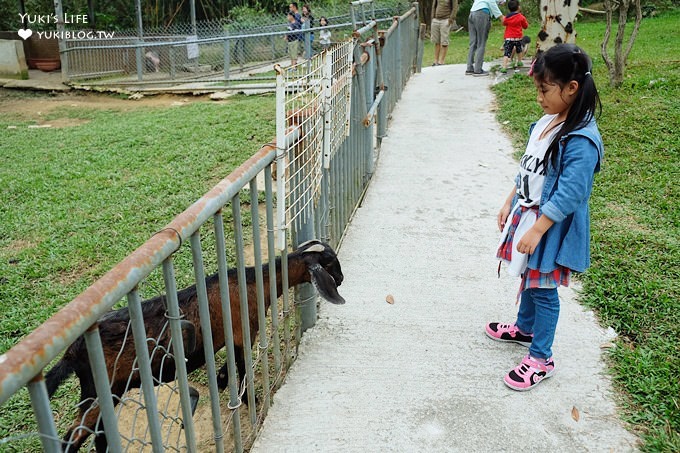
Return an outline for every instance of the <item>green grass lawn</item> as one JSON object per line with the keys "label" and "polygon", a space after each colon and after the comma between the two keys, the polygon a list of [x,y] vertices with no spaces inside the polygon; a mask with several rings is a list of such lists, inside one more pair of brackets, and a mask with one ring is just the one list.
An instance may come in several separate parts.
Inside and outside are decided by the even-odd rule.
{"label": "green grass lawn", "polygon": [[[275,136],[273,96],[234,97],[225,102],[203,101],[134,108],[98,108],[64,106],[44,112],[16,112],[17,101],[29,103],[47,97],[2,90],[0,97],[0,183],[3,192],[0,213],[0,353],[7,350],[168,223]],[[19,435],[36,429],[27,394],[25,388],[0,408],[0,440],[9,435]],[[60,434],[71,422],[78,390],[71,379],[59,391],[55,411]],[[181,253],[175,258],[178,286],[185,286],[193,278],[190,253]],[[144,298],[164,292],[161,273],[157,270],[140,289]],[[207,239],[203,246],[207,271],[215,271],[214,240]],[[10,444],[11,451],[40,451],[39,442],[34,438]],[[35,128],[37,122],[67,127]],[[100,94],[100,102],[108,106],[110,98]],[[250,218],[247,206],[243,206],[246,225]],[[225,221],[230,219],[231,209],[225,211]]]}
{"label": "green grass lawn", "polygon": [[6,350],[161,228],[247,159],[274,136],[274,100],[269,97],[240,97],[226,103],[196,102],[169,108],[140,108],[127,111],[62,108],[48,113],[43,122],[66,118],[88,121],[75,127],[29,128],[30,123],[0,107],[0,183],[3,195],[0,228],[0,311],[3,315],[0,331],[0,353]]}
{"label": "green grass lawn", "polygon": [[[592,267],[579,278],[583,283],[582,303],[596,310],[604,326],[612,326],[621,336],[609,355],[612,375],[617,389],[621,391],[619,402],[625,418],[642,437],[645,451],[680,451],[680,266],[680,127],[680,12],[644,20],[627,66],[625,82],[620,89],[609,88],[607,70],[599,53],[605,24],[599,22],[577,23],[578,43],[589,53],[594,62],[594,74],[603,103],[603,113],[598,122],[605,144],[605,165],[596,180],[592,201]],[[498,120],[507,123],[507,131],[512,136],[518,152],[523,150],[527,127],[543,114],[535,101],[535,90],[529,77],[517,75],[494,88],[499,103]],[[489,43],[499,42],[501,27],[493,26],[496,37],[490,37]]]}

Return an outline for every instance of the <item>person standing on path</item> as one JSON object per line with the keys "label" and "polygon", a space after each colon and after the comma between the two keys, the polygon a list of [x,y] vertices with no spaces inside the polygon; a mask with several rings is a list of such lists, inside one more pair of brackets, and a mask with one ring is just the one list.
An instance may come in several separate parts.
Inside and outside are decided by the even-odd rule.
{"label": "person standing on path", "polygon": [[289,32],[284,37],[287,42],[287,48],[289,56],[291,60],[291,66],[297,65],[297,59],[299,55],[299,45],[302,38],[300,32],[302,24],[296,18],[295,14],[291,11],[287,15],[288,24],[287,28]]}
{"label": "person standing on path", "polygon": [[299,22],[301,22],[302,17],[299,11],[297,2],[291,2],[289,5],[289,13],[293,14],[295,19]]}
{"label": "person standing on path", "polygon": [[522,59],[524,53],[523,30],[528,28],[528,22],[526,18],[521,12],[520,6],[518,0],[509,0],[507,4],[510,12],[506,16],[502,16],[501,21],[505,27],[504,38],[504,57],[502,67],[500,73],[507,73],[508,64],[514,56],[517,60],[516,66],[519,67],[523,66]]}
{"label": "person standing on path", "polygon": [[[321,45],[323,51],[329,48],[331,44],[331,39],[332,35],[330,29],[325,29],[320,31],[320,37],[319,42]],[[322,28],[328,26],[328,19],[325,17],[321,17],[319,23]]]}
{"label": "person standing on path", "polygon": [[455,21],[457,10],[458,1],[450,0],[434,0],[432,8],[431,39],[434,45],[434,61],[433,66],[444,65],[449,43],[449,37],[451,28]]}
{"label": "person standing on path", "polygon": [[531,74],[537,89],[537,101],[546,114],[530,127],[530,136],[525,153],[521,159],[515,184],[497,216],[498,227],[502,232],[497,257],[508,264],[508,273],[521,277],[519,293],[520,304],[516,321],[510,325],[492,321],[485,326],[485,334],[492,339],[503,342],[514,342],[529,347],[529,352],[518,365],[504,377],[504,383],[512,389],[522,391],[530,389],[554,373],[555,365],[552,356],[552,347],[560,309],[557,286],[568,286],[572,271],[583,272],[590,266],[590,222],[588,202],[593,186],[594,176],[600,169],[604,151],[603,143],[595,119],[595,114],[601,112],[601,103],[591,71],[592,63],[587,54],[574,44],[560,44],[539,55],[534,63]]}
{"label": "person standing on path", "polygon": [[[308,4],[304,4],[302,8],[301,21],[303,30],[307,30],[314,27],[314,18],[311,13],[311,8]],[[310,59],[313,53],[312,49],[314,38],[314,31],[310,32],[305,32],[302,40],[304,48],[304,54],[305,58]]]}
{"label": "person standing on path", "polygon": [[503,16],[495,0],[474,0],[468,20],[469,38],[469,42],[470,46],[467,61],[466,75],[483,76],[488,76],[488,71],[483,70],[483,64],[485,49],[491,25],[491,17],[499,18]]}

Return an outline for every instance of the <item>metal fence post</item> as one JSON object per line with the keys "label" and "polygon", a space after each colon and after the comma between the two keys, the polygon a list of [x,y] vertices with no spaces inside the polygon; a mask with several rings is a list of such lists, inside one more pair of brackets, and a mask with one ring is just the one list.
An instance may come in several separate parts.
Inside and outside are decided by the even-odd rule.
{"label": "metal fence post", "polygon": [[243,452],[243,447],[239,409],[241,403],[238,391],[239,387],[237,380],[237,375],[235,359],[233,328],[233,324],[231,314],[231,306],[226,255],[226,249],[224,227],[222,211],[220,210],[213,217],[213,221],[215,234],[216,248],[220,293],[220,298],[223,315],[223,327],[225,338],[225,348],[227,355],[227,365],[229,396],[228,408],[233,410],[232,424],[233,422],[234,450],[238,453]]}
{"label": "metal fence post", "polygon": [[224,50],[224,75],[225,81],[228,81],[230,77],[230,63],[231,57],[230,40],[228,36],[228,31],[225,31]]}
{"label": "metal fence post", "polygon": [[324,119],[322,145],[323,158],[321,188],[319,226],[319,236],[325,242],[329,242],[330,237],[329,230],[330,209],[329,194],[331,159],[331,144],[332,124],[332,92],[331,88],[332,68],[332,53],[323,53],[322,80],[323,99],[322,97]]}
{"label": "metal fence post", "polygon": [[[301,320],[301,330],[304,332],[316,324],[317,314],[317,295],[313,285],[309,283],[299,285],[296,294],[296,305],[299,305]],[[301,227],[296,236],[297,244],[310,240],[315,238],[313,216],[310,214],[302,223]],[[310,210],[312,209],[310,205]]]}
{"label": "metal fence post", "polygon": [[176,48],[174,45],[169,47],[170,72],[170,76],[171,80],[174,80],[176,76],[176,65],[175,58],[176,52]]}
{"label": "metal fence post", "polygon": [[271,321],[274,343],[272,347],[273,351],[274,365],[277,374],[280,373],[282,364],[280,346],[279,323],[279,317],[276,276],[275,236],[274,225],[272,175],[271,164],[265,168],[264,178],[265,180],[265,195],[266,215],[267,237],[269,274],[271,315]]}
{"label": "metal fence post", "polygon": [[143,59],[142,52],[143,36],[142,13],[141,0],[135,0],[135,8],[137,24],[137,38],[135,50],[136,62],[137,78],[140,82],[143,78]]}
{"label": "metal fence post", "polygon": [[192,409],[189,397],[189,391],[186,364],[184,359],[187,355],[184,349],[183,333],[180,321],[181,314],[180,313],[172,257],[169,257],[163,261],[162,266],[164,280],[166,292],[167,316],[169,323],[171,332],[172,352],[174,359],[176,378],[178,383],[180,396],[180,403],[188,452],[196,451],[195,438]]}
{"label": "metal fence post", "polygon": [[27,385],[33,410],[35,414],[40,433],[40,439],[44,450],[48,453],[56,453],[62,451],[62,446],[57,434],[44,379],[42,373],[32,379]]}
{"label": "metal fence post", "polygon": [[[64,18],[62,0],[54,0],[55,14],[57,18],[57,29],[61,36],[59,37],[58,42],[61,65],[61,78],[63,82],[69,82],[69,76],[68,55],[66,52],[66,42],[62,35],[65,30],[63,17]],[[21,6],[23,6],[24,2],[21,2]]]}
{"label": "metal fence post", "polygon": [[264,279],[263,275],[260,230],[259,215],[259,208],[257,182],[255,177],[249,182],[250,194],[251,218],[253,237],[255,276],[257,291],[257,306],[259,337],[259,346],[262,362],[262,382],[264,390],[264,403],[262,411],[266,414],[270,405],[270,385],[269,366],[267,328],[266,323],[266,311],[264,297]]}
{"label": "metal fence post", "polygon": [[97,324],[95,324],[89,330],[85,332],[84,337],[87,347],[88,355],[97,395],[97,399],[101,412],[101,419],[104,425],[105,434],[109,450],[116,452],[122,451],[122,447],[119,433],[117,420],[115,416],[114,407],[102,344]]}
{"label": "metal fence post", "polygon": [[248,293],[246,280],[243,235],[243,231],[241,218],[239,193],[231,199],[231,204],[234,229],[234,237],[236,245],[237,270],[238,280],[238,290],[239,294],[243,353],[246,368],[245,372],[246,376],[240,376],[240,380],[245,378],[248,395],[248,409],[251,423],[255,425],[257,420],[255,396],[251,338],[249,320]]}
{"label": "metal fence post", "polygon": [[129,293],[127,297],[134,342],[137,355],[138,365],[141,381],[142,391],[146,408],[147,420],[152,443],[152,448],[154,453],[163,453],[163,446],[161,428],[157,408],[157,399],[154,390],[154,385],[147,342],[147,336],[143,316],[141,301],[137,290],[136,289]]}
{"label": "metal fence post", "polygon": [[215,450],[219,453],[224,452],[224,437],[222,431],[220,403],[220,395],[217,384],[217,376],[215,360],[215,353],[214,349],[209,306],[200,238],[200,234],[197,232],[191,235],[190,240],[199,308],[199,313],[200,325],[202,333],[204,354],[206,359],[206,367],[210,397],[211,408],[215,445]]}

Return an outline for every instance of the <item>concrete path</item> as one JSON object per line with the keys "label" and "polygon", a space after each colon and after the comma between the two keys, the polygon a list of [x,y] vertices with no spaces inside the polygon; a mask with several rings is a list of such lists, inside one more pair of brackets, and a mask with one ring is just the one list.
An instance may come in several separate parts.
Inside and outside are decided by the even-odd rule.
{"label": "concrete path", "polygon": [[[502,383],[502,376],[519,362],[527,350],[519,345],[494,343],[482,333],[487,321],[513,321],[516,313],[515,297],[519,281],[502,273],[500,280],[496,274],[497,260],[493,257],[498,239],[495,217],[502,201],[512,187],[516,164],[511,157],[511,145],[495,120],[490,78],[464,77],[464,65],[427,68],[412,78],[395,110],[370,189],[349,230],[339,253],[346,279],[340,289],[348,304],[338,307],[323,302],[318,325],[303,336],[300,353],[281,389],[274,395],[274,403],[252,451],[260,453],[289,452],[384,452],[507,451],[622,452],[635,450],[636,440],[619,422],[601,351],[612,335],[597,325],[592,314],[576,304],[573,289],[561,290],[562,311],[554,347],[557,374],[529,393],[511,391]],[[394,304],[386,303],[386,295],[393,295]]]}

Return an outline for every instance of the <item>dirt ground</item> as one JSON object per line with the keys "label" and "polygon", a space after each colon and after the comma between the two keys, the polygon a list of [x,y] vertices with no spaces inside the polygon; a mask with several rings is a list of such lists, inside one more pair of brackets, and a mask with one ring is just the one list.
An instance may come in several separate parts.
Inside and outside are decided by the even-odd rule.
{"label": "dirt ground", "polygon": [[[118,426],[121,437],[123,448],[131,451],[148,452],[152,451],[150,435],[148,429],[146,414],[143,408],[139,389],[135,389],[128,392],[125,396],[124,403],[118,406]],[[175,382],[171,385],[165,384],[155,389],[158,403],[162,436],[167,447],[182,449],[186,446],[181,420],[181,410],[179,396]],[[198,451],[214,451],[215,447],[211,408],[209,402],[209,389],[205,386],[193,382],[189,383],[200,392],[199,404],[193,417],[194,432]],[[226,408],[226,402],[221,405],[222,430],[226,450],[231,451],[234,442],[232,422],[233,412]],[[252,436],[252,428],[246,406],[242,406],[238,413],[241,423],[242,436],[245,441]]]}
{"label": "dirt ground", "polygon": [[53,119],[48,122],[43,118],[56,109],[64,107],[80,108],[98,110],[118,110],[122,112],[140,108],[157,107],[173,107],[185,105],[189,103],[209,100],[209,96],[195,96],[164,94],[149,96],[144,96],[132,99],[124,95],[81,91],[71,91],[63,93],[53,93],[21,90],[0,88],[0,113],[10,113],[23,120],[34,120],[39,125],[44,125],[49,123],[50,127],[67,127],[82,124],[87,120],[65,118]]}

